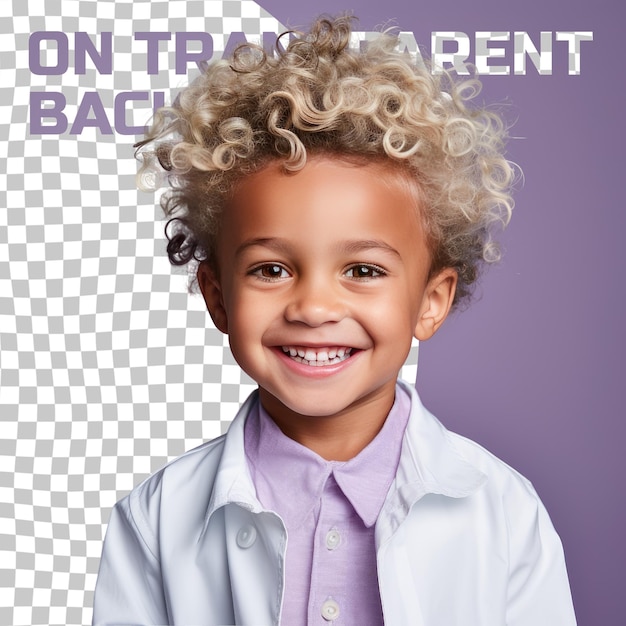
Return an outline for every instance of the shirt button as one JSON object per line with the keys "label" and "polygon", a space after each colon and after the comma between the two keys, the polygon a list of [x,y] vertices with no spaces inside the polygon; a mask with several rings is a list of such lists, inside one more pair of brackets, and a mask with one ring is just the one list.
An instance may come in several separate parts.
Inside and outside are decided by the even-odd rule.
{"label": "shirt button", "polygon": [[333,529],[328,532],[326,536],[326,546],[328,550],[334,550],[340,545],[341,539],[340,533],[336,530]]}
{"label": "shirt button", "polygon": [[334,600],[330,599],[325,601],[322,607],[321,613],[323,618],[327,621],[332,621],[336,620],[339,616],[340,612],[339,605]]}
{"label": "shirt button", "polygon": [[256,540],[257,532],[255,527],[251,525],[246,525],[241,527],[237,534],[236,541],[238,546],[243,549],[246,549],[252,546]]}

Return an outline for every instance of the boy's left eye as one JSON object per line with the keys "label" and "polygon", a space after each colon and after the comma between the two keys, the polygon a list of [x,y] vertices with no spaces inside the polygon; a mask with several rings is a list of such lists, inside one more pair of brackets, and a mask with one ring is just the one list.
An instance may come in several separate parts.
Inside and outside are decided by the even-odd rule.
{"label": "boy's left eye", "polygon": [[346,275],[351,278],[364,279],[381,277],[387,273],[381,268],[374,265],[359,264],[351,267],[346,271]]}

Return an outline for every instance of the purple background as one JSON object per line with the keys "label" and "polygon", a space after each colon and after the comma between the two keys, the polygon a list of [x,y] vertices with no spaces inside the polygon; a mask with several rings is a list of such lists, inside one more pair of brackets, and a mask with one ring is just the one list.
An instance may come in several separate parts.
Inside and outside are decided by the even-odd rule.
{"label": "purple background", "polygon": [[505,257],[501,264],[487,273],[472,308],[450,319],[435,338],[421,347],[418,387],[426,403],[449,427],[478,441],[531,479],[542,497],[563,540],[578,619],[581,626],[621,626],[626,623],[623,610],[626,517],[624,492],[626,427],[623,408],[624,370],[624,235],[626,231],[626,208],[616,189],[624,180],[625,101],[623,29],[626,7],[616,0],[575,3],[561,1],[441,0],[437,3],[414,0],[351,0],[349,5],[338,5],[336,0],[316,0],[315,4],[288,0],[260,0],[260,4],[287,26],[307,25],[316,14],[351,9],[359,18],[362,31],[394,19],[402,30],[415,31],[418,41],[430,49],[430,31],[527,31],[537,43],[540,31],[594,31],[594,41],[581,44],[581,76],[567,76],[565,42],[555,42],[553,76],[538,76],[532,65],[527,65],[527,76],[483,76],[485,101],[503,103],[507,120],[515,121],[508,155],[523,168],[526,181],[516,194],[517,206],[512,224],[504,237]]}

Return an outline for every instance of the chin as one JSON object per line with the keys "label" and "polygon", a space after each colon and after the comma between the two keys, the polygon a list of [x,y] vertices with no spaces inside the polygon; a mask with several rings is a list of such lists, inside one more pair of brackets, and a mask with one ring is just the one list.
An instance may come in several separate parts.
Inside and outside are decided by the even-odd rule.
{"label": "chin", "polygon": [[291,393],[282,393],[278,390],[271,390],[263,387],[261,391],[264,404],[270,413],[287,411],[307,417],[327,417],[335,415],[341,412],[351,404],[351,400],[339,398],[337,393],[327,390],[305,389],[291,390]]}
{"label": "chin", "polygon": [[327,417],[331,417],[340,413],[347,408],[348,408],[349,404],[334,402],[320,402],[318,398],[309,402],[303,402],[302,400],[293,402],[283,402],[284,406],[291,411],[300,415],[310,417],[318,417],[322,418]]}
{"label": "chin", "polygon": [[347,410],[355,408],[362,404],[366,404],[372,393],[366,392],[360,393],[344,393],[348,390],[342,389],[299,389],[297,393],[279,395],[273,394],[274,402],[278,401],[284,407],[297,414],[310,417],[332,417],[343,413]]}

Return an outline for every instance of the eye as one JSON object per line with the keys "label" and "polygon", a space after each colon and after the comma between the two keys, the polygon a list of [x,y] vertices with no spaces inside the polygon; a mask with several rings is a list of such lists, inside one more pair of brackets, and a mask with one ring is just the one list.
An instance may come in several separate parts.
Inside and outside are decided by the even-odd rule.
{"label": "eye", "polygon": [[289,277],[289,274],[285,268],[279,264],[269,263],[255,267],[249,273],[263,280],[269,281],[278,280]]}
{"label": "eye", "polygon": [[386,272],[379,266],[367,264],[358,264],[352,266],[346,271],[346,275],[351,278],[360,279],[367,279],[378,278],[386,275]]}

